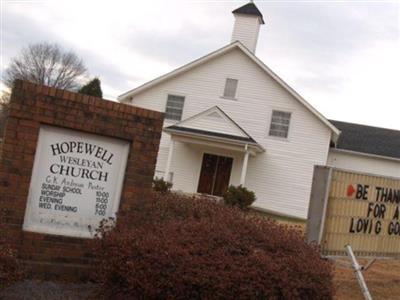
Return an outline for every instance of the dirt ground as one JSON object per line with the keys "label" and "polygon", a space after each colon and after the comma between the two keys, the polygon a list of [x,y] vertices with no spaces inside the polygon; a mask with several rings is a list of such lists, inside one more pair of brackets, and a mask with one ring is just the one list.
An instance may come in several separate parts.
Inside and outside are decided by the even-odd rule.
{"label": "dirt ground", "polygon": [[[367,270],[363,272],[364,276],[372,297],[375,300],[385,299],[386,300],[400,300],[400,260],[378,260]],[[334,283],[336,290],[336,294],[335,299],[343,299],[360,300],[364,299],[349,260],[344,258],[337,261],[335,265],[335,272]],[[267,218],[273,219],[279,222],[290,226],[294,225],[305,230],[305,222],[299,220],[277,216],[263,212],[255,212]],[[365,265],[369,262],[365,260],[359,260],[360,265]],[[342,265],[349,265],[347,267]]]}
{"label": "dirt ground", "polygon": [[[363,272],[364,276],[372,297],[375,300],[383,299],[388,300],[400,300],[400,260],[378,260],[367,270]],[[350,263],[345,260],[341,260],[336,265],[334,284],[336,288],[336,295],[335,299],[350,299],[355,300],[360,299],[364,299],[352,268],[341,267],[342,263]],[[359,263],[365,265],[367,261],[360,260]]]}

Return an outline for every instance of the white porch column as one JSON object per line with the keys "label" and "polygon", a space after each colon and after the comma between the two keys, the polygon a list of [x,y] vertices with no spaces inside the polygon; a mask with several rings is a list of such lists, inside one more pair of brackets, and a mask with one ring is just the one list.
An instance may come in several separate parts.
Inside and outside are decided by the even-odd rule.
{"label": "white porch column", "polygon": [[240,181],[240,185],[244,186],[245,185],[245,181],[247,172],[247,168],[249,155],[249,152],[246,144],[245,150],[246,150],[244,155],[242,167]]}
{"label": "white porch column", "polygon": [[164,180],[170,182],[171,178],[170,177],[170,170],[173,153],[174,149],[175,142],[171,137],[171,141],[169,149],[167,161],[165,170],[164,175]]}

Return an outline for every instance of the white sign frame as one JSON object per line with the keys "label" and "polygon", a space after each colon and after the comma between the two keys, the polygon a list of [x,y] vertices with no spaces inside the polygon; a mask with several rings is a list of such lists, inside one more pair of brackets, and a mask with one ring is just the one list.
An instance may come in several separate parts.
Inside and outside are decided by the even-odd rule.
{"label": "white sign frame", "polygon": [[[363,172],[353,171],[347,169],[316,165],[314,170],[307,222],[307,226],[306,234],[308,243],[314,243],[321,246],[321,252],[323,256],[331,258],[344,257],[348,256],[345,246],[350,245],[355,254],[360,258],[387,259],[400,259],[400,252],[396,250],[392,252],[386,251],[385,246],[383,246],[385,251],[374,249],[370,242],[378,235],[388,229],[388,221],[394,220],[387,216],[397,211],[392,207],[397,204],[393,204],[388,201],[380,201],[376,200],[373,187],[385,188],[390,188],[396,184],[391,181],[400,181],[399,177],[385,176]],[[331,242],[337,240],[332,238],[329,239],[325,238],[326,230],[328,226],[328,218],[332,219],[332,214],[328,208],[334,200],[339,198],[343,198],[350,203],[351,200],[354,206],[358,203],[361,205],[365,204],[372,204],[373,207],[384,205],[385,217],[382,215],[365,215],[365,210],[360,214],[354,214],[354,218],[360,218],[382,222],[378,233],[374,234],[370,232],[352,231],[353,237],[343,243],[343,248],[330,246],[327,248],[326,244],[328,240]],[[363,199],[355,196],[356,190],[354,190],[352,195],[344,195],[349,186],[371,186],[370,193],[364,195],[367,197]],[[382,234],[378,245],[387,245],[388,241],[388,235]],[[348,226],[344,235],[343,232],[334,232],[335,234],[343,236],[350,236]],[[349,219],[353,217],[342,213],[339,217]],[[343,182],[334,178],[336,177],[343,178]],[[386,208],[392,206],[391,212]],[[370,207],[365,205],[361,210]],[[340,221],[336,212],[335,218]],[[396,238],[397,234],[393,233],[393,238]],[[358,243],[364,239],[362,243],[363,247]],[[346,180],[345,181],[347,175],[351,180]],[[353,223],[350,228],[354,230]],[[337,226],[343,227],[343,223]]]}
{"label": "white sign frame", "polygon": [[[120,200],[129,152],[130,146],[130,142],[122,139],[108,137],[76,130],[67,129],[53,126],[43,125],[39,128],[39,133],[27,202],[23,227],[24,231],[83,238],[93,238],[95,230],[102,219],[115,218],[119,208]],[[44,145],[57,136],[62,143],[63,139],[74,139],[78,141],[89,141],[104,149],[113,149],[114,157],[115,166],[110,168],[107,179],[111,178],[110,182],[107,183],[107,187],[111,186],[112,182],[116,183],[110,189],[108,206],[105,210],[106,212],[104,216],[74,216],[67,212],[44,211],[38,207],[41,192],[43,193],[42,187],[44,175],[40,173],[51,174],[43,171],[43,166],[47,166],[52,162],[43,158],[49,150]],[[86,197],[86,202],[79,203],[82,207],[91,201],[97,203],[96,198]],[[74,200],[79,197],[85,199],[84,196],[72,196],[67,193],[65,194]],[[89,184],[89,179],[78,179],[82,182]],[[82,191],[91,191],[88,187]],[[97,191],[93,189],[94,195]]]}

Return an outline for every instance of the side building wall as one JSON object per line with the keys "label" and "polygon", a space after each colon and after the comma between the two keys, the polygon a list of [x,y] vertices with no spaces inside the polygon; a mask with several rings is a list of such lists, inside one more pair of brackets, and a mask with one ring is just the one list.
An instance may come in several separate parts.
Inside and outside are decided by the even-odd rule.
{"label": "side building wall", "polygon": [[333,167],[360,172],[393,177],[400,178],[400,159],[394,159],[379,157],[371,155],[347,151],[343,151],[334,149],[329,150],[328,165]]}

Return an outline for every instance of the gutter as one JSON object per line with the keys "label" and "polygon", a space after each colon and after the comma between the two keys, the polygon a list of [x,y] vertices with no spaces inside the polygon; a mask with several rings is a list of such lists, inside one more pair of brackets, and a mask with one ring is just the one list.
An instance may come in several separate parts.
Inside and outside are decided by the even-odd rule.
{"label": "gutter", "polygon": [[345,149],[335,148],[331,148],[330,147],[329,152],[334,152],[343,153],[353,155],[357,155],[371,158],[382,159],[392,161],[399,163],[400,163],[400,158],[396,158],[392,157],[379,155],[375,154],[368,153],[355,151]]}

